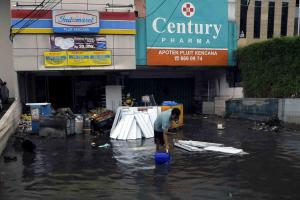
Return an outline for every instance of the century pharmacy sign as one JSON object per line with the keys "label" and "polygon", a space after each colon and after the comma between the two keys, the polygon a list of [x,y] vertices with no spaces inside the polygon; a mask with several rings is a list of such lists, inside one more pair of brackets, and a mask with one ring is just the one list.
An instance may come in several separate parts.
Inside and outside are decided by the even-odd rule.
{"label": "century pharmacy sign", "polygon": [[228,65],[228,13],[227,0],[187,0],[189,1],[181,0],[147,0],[147,7],[147,61],[148,65],[190,66],[224,66]]}

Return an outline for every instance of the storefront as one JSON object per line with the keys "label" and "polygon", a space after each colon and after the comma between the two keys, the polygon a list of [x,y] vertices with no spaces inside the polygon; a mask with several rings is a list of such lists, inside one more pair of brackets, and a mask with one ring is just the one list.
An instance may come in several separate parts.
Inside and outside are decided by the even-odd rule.
{"label": "storefront", "polygon": [[[217,0],[213,2],[206,0],[200,1],[194,0],[178,1],[166,0],[168,1],[159,0],[149,1],[137,0],[139,17],[137,21],[137,71],[144,71],[134,78],[143,78],[148,77],[148,80],[158,83],[156,78],[160,77],[163,78],[159,88],[168,88],[167,91],[172,91],[172,88],[177,88],[170,94],[166,93],[165,98],[172,99],[184,103],[188,110],[194,112],[201,113],[203,102],[214,101],[214,97],[222,96],[233,97],[230,87],[234,87],[231,80],[236,80],[236,76],[231,74],[235,66],[234,52],[237,46],[235,15],[235,8],[231,1],[225,0]],[[173,79],[177,80],[178,84],[174,83],[169,87],[164,83],[169,79]],[[190,98],[183,98],[186,92],[192,97]],[[142,8],[146,8],[146,14]]]}
{"label": "storefront", "polygon": [[[233,68],[235,64],[233,53],[236,48],[235,20],[226,0],[218,0],[212,3],[207,0],[199,2],[195,0],[175,2],[171,0],[136,1],[136,7],[132,6],[134,0],[128,0],[119,5],[101,3],[83,3],[75,1],[68,3],[61,3],[51,10],[49,5],[43,8],[31,9],[12,7],[12,26],[14,58],[14,67],[17,72],[22,102],[50,102],[57,107],[69,107],[78,113],[90,106],[103,106],[106,94],[105,85],[121,85],[123,96],[130,92],[137,102],[141,102],[141,95],[153,94],[158,104],[165,100],[173,100],[184,104],[186,112],[193,112],[202,113],[202,103],[206,101],[213,101],[216,96],[233,96],[226,91],[230,87],[226,81],[228,77],[228,70]],[[146,16],[136,18],[144,12]],[[141,12],[137,5],[141,5]]]}
{"label": "storefront", "polygon": [[11,37],[13,41],[13,49],[14,53],[13,57],[14,67],[18,74],[18,78],[22,103],[31,102],[50,102],[56,107],[69,107],[78,112],[91,106],[101,106],[105,98],[105,87],[108,83],[112,85],[120,84],[118,75],[118,71],[125,70],[136,70],[135,47],[136,19],[132,0],[124,1],[122,6],[118,5],[110,4],[110,1],[100,3],[96,2],[85,3],[75,0],[71,2],[47,2],[41,6],[37,3],[19,2],[15,5],[12,3],[11,13],[12,21]]}

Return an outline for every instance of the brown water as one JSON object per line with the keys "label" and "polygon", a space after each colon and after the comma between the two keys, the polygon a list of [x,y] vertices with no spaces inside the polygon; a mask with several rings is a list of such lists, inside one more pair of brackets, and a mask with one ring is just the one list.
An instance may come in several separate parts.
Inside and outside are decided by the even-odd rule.
{"label": "brown water", "polygon": [[[19,151],[15,152],[18,158],[16,162],[5,163],[1,157],[0,166],[1,179],[0,188],[0,199],[11,200],[22,199],[53,199],[57,200],[76,199],[187,199],[234,199],[241,200],[253,199],[257,200],[262,199],[291,199],[295,200],[300,199],[300,132],[287,129],[278,134],[251,130],[252,122],[233,120],[225,122],[226,129],[220,132],[216,130],[216,124],[205,120],[189,120],[184,129],[177,134],[179,138],[221,143],[230,146],[243,149],[250,154],[245,156],[232,156],[210,152],[192,153],[176,148],[172,153],[171,164],[156,166],[153,158],[154,150],[153,139],[126,142],[120,141],[112,141],[106,136],[101,136],[98,140],[99,144],[110,143],[111,147],[107,149],[94,149],[90,147],[91,136],[78,136],[65,139],[44,139],[32,137],[33,141],[37,144],[37,149],[35,154]],[[12,146],[7,151],[12,152]]]}

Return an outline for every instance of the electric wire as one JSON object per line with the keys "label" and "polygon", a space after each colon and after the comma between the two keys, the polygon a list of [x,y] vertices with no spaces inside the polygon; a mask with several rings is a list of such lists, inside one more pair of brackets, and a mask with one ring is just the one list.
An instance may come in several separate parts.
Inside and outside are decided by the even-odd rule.
{"label": "electric wire", "polygon": [[[166,22],[166,23],[163,29],[165,29],[168,23],[173,16],[178,7],[182,0],[179,0],[176,6],[173,10],[170,16]],[[159,37],[161,34],[160,32],[155,39],[150,47],[153,47],[157,41]]]}

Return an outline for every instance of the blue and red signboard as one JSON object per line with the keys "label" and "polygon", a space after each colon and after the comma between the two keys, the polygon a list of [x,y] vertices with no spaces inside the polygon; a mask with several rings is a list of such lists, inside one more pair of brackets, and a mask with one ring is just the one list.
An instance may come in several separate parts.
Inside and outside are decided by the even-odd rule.
{"label": "blue and red signboard", "polygon": [[55,10],[51,13],[53,14],[52,20],[53,24],[53,29],[54,33],[98,33],[100,28],[99,19],[99,12],[95,11],[71,11]]}

